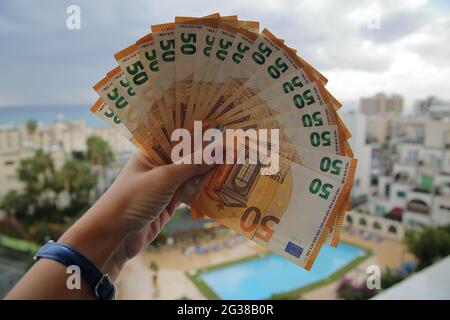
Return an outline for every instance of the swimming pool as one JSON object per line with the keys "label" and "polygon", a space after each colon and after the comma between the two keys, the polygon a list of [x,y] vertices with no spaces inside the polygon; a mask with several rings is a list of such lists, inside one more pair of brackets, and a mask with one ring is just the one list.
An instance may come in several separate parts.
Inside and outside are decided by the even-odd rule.
{"label": "swimming pool", "polygon": [[273,254],[239,263],[226,267],[210,271],[204,272],[200,274],[201,279],[222,299],[265,299],[269,298],[274,294],[281,293],[304,287],[327,277],[334,273],[355,259],[366,254],[364,249],[344,243],[340,243],[336,249],[326,245],[322,248],[311,270],[309,271],[304,270],[288,260],[277,255]]}

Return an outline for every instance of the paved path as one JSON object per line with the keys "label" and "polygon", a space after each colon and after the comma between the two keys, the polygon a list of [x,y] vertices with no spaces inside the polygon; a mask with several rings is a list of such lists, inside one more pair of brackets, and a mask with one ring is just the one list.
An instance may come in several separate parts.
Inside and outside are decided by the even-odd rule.
{"label": "paved path", "polygon": [[163,269],[158,272],[158,284],[156,288],[152,285],[152,277],[153,273],[148,267],[145,257],[140,255],[128,262],[117,283],[118,289],[118,299],[179,299],[183,298],[196,299],[203,299],[205,298],[185,275],[183,271],[179,270]]}

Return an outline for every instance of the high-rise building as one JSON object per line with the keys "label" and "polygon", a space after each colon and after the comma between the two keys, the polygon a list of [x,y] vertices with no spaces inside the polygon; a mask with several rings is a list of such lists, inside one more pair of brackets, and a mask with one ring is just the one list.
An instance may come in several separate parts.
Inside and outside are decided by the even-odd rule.
{"label": "high-rise building", "polygon": [[415,103],[415,112],[417,116],[429,116],[435,118],[439,118],[450,117],[450,101],[445,101],[436,97],[431,96],[427,98],[422,100],[417,100]]}
{"label": "high-rise building", "polygon": [[360,109],[361,113],[368,115],[391,114],[401,114],[403,110],[403,105],[404,101],[402,96],[394,94],[389,96],[383,93],[379,93],[374,96],[362,98],[360,100]]}

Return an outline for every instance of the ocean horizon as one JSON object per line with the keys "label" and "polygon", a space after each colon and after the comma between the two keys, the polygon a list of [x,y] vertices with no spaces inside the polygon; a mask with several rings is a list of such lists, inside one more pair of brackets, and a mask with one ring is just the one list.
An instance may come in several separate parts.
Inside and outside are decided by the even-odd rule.
{"label": "ocean horizon", "polygon": [[58,120],[62,120],[70,122],[84,120],[88,127],[98,128],[107,126],[90,111],[90,106],[86,105],[65,105],[63,106],[4,106],[0,107],[0,126],[4,127],[11,126],[16,126],[29,120],[33,119],[37,121],[40,126],[46,126]]}

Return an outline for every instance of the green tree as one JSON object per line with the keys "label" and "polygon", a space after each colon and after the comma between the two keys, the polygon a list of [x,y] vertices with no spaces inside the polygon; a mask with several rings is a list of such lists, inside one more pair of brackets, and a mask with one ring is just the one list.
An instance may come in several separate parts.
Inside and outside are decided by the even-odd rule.
{"label": "green tree", "polygon": [[[104,182],[106,179],[106,170],[108,166],[114,159],[114,155],[110,146],[107,141],[97,136],[91,136],[86,140],[87,148],[86,159],[92,164],[92,168],[94,172],[96,178],[100,176],[102,177]],[[96,189],[96,196],[98,196],[101,190]],[[96,179],[96,184],[98,182]]]}
{"label": "green tree", "polygon": [[69,196],[70,206],[69,215],[77,214],[88,206],[90,202],[90,194],[95,185],[95,178],[92,174],[89,166],[86,162],[76,159],[69,159],[64,164],[62,168],[58,173],[57,181],[63,185],[65,190]]}
{"label": "green tree", "polygon": [[109,165],[114,159],[114,155],[110,146],[107,141],[106,141],[100,137],[96,136],[91,136],[86,140],[87,148],[87,158],[89,162],[93,164],[101,167],[105,167]]}
{"label": "green tree", "polygon": [[51,188],[53,181],[53,176],[55,172],[54,164],[50,154],[46,153],[41,150],[38,150],[33,157],[20,160],[19,168],[17,172],[19,180],[24,183],[24,193],[29,202],[33,211],[43,197],[45,201],[50,201],[54,195],[51,192]]}
{"label": "green tree", "polygon": [[382,271],[381,283],[381,287],[383,290],[387,289],[404,280],[409,274],[404,273],[400,272],[397,272],[389,268],[385,268],[383,272]]}
{"label": "green tree", "polygon": [[437,227],[436,228],[426,227],[419,232],[408,232],[406,238],[406,243],[411,253],[415,255],[418,260],[417,270],[420,270],[434,263],[450,254],[450,225]]}
{"label": "green tree", "polygon": [[30,119],[26,122],[26,126],[27,132],[29,135],[34,135],[36,132],[38,126],[37,125],[37,121],[34,119]]}
{"label": "green tree", "polygon": [[149,265],[149,269],[154,272],[157,273],[159,271],[159,267],[157,263],[153,261],[151,261]]}
{"label": "green tree", "polygon": [[152,242],[151,245],[152,247],[156,247],[157,248],[162,246],[166,244],[167,242],[168,237],[169,237],[166,231],[163,229],[156,237]]}
{"label": "green tree", "polygon": [[[11,190],[0,201],[0,208],[10,217],[14,217],[24,232],[25,236],[35,241],[43,241],[48,237],[57,238],[64,230],[70,222],[74,218],[84,211],[90,205],[91,193],[95,185],[96,180],[92,172],[90,163],[85,159],[73,158],[65,161],[61,169],[56,171],[51,155],[38,149],[32,158],[21,159],[17,172],[17,177],[23,184],[23,191]],[[61,195],[66,195],[69,200],[66,207],[62,208]]]}
{"label": "green tree", "polygon": [[3,197],[0,202],[0,208],[4,211],[6,215],[11,217],[15,217],[19,219],[23,218],[26,215],[28,206],[29,204],[24,195],[19,192],[15,190],[9,190]]}

